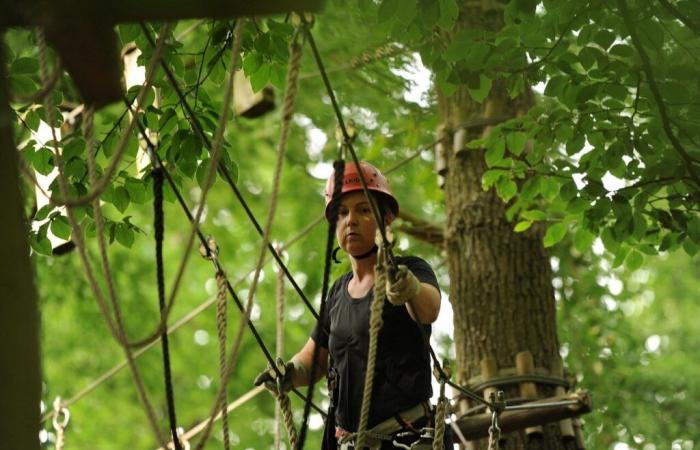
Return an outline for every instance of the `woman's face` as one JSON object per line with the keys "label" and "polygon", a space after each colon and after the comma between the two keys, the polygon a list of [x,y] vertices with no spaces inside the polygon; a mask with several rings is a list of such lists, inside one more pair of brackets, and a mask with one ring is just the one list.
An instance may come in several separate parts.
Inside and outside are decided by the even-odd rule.
{"label": "woman's face", "polygon": [[341,248],[347,253],[355,256],[365,254],[374,246],[376,226],[371,207],[362,191],[355,191],[342,195],[338,215],[338,220],[336,228],[336,237]]}

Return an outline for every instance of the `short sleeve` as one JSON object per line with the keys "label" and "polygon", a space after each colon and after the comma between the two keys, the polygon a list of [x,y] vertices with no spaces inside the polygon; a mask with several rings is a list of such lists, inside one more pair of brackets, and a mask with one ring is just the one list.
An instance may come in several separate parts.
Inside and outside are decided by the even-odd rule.
{"label": "short sleeve", "polygon": [[323,311],[320,311],[319,318],[311,334],[311,337],[319,346],[327,349],[329,344],[330,326],[329,312],[332,302],[336,299],[337,295],[336,296],[337,291],[338,281],[336,281],[329,291]]}

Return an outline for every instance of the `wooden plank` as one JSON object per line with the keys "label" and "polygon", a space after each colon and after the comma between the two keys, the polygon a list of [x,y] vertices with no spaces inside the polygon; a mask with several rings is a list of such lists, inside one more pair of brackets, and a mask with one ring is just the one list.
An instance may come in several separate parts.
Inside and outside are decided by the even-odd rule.
{"label": "wooden plank", "polygon": [[[578,391],[567,395],[553,397],[540,400],[530,404],[546,403],[576,400],[576,404],[525,410],[505,411],[500,415],[499,422],[503,434],[520,430],[525,428],[559,421],[566,418],[576,417],[591,411],[592,403],[588,391]],[[464,435],[469,441],[488,437],[488,429],[491,424],[491,413],[478,414],[480,415],[463,417],[458,420],[457,424]]]}
{"label": "wooden plank", "polygon": [[[527,351],[516,353],[516,373],[519,375],[527,375],[534,374],[535,368],[533,356],[531,352]],[[518,384],[521,397],[528,398],[539,398],[537,386],[534,382],[523,382]],[[529,427],[525,429],[526,435],[535,434],[543,434],[543,429],[540,425],[536,427]]]}
{"label": "wooden plank", "polygon": [[209,18],[220,19],[247,16],[278,14],[296,11],[314,12],[320,10],[323,0],[269,0],[256,2],[241,0],[204,0],[200,1],[184,0],[124,0],[105,2],[90,0],[26,0],[19,2],[8,0],[0,0],[0,24],[7,26],[29,26],[35,24],[46,24],[51,22],[66,23],[73,23],[86,20],[98,20],[104,23],[113,23],[147,21],[172,21],[196,18]]}

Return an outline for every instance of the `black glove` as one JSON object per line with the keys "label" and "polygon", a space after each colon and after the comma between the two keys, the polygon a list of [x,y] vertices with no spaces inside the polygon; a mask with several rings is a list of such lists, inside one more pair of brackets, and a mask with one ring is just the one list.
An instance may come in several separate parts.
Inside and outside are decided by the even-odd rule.
{"label": "black glove", "polygon": [[260,386],[262,383],[266,389],[276,396],[280,396],[280,393],[285,394],[293,388],[292,380],[296,369],[295,363],[292,361],[285,363],[281,358],[277,358],[276,365],[281,376],[278,375],[274,368],[270,367],[259,374],[254,381],[254,386]]}

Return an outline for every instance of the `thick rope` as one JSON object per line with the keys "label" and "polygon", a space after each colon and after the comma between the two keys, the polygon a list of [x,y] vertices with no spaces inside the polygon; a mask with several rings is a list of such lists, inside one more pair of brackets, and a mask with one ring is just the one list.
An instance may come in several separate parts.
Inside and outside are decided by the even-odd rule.
{"label": "thick rope", "polygon": [[448,401],[444,394],[444,383],[441,383],[441,395],[436,406],[435,423],[435,429],[432,450],[443,450],[444,446],[445,422],[447,413]]}
{"label": "thick rope", "polygon": [[[283,105],[281,134],[277,150],[277,157],[274,174],[269,210],[261,247],[252,283],[249,289],[249,293],[244,313],[241,317],[232,350],[227,361],[225,374],[227,381],[234,370],[239,352],[245,326],[249,319],[253,304],[253,299],[259,278],[260,272],[264,264],[266,249],[268,245],[277,204],[277,198],[286,148],[297,89],[297,80],[299,72],[301,56],[301,47],[293,41],[290,45],[290,60],[287,74],[285,98]],[[213,418],[221,403],[225,385],[221,385],[218,390],[213,410],[209,418]],[[206,429],[195,450],[201,450],[208,439],[212,421],[211,419]],[[230,78],[233,79],[233,71]]]}
{"label": "thick rope", "polygon": [[357,436],[356,448],[360,449],[364,448],[367,426],[369,415],[375,370],[379,332],[383,325],[383,320],[382,313],[386,297],[386,284],[387,280],[386,261],[378,258],[375,268],[374,293],[372,302],[370,306],[369,341],[366,374],[365,372],[364,388],[360,418]]}
{"label": "thick rope", "polygon": [[[285,276],[282,268],[278,266],[279,268],[276,280],[276,341],[275,346],[277,359],[283,358],[284,352],[284,334],[285,312]],[[275,421],[274,444],[275,450],[281,450],[281,407],[278,401],[275,408]],[[280,248],[276,247],[278,254],[282,254]]]}
{"label": "thick rope", "polygon": [[[51,198],[51,204],[55,206],[82,206],[88,204],[99,197],[109,184],[125,152],[130,136],[134,129],[137,118],[134,116],[130,121],[119,142],[114,152],[114,157],[101,178],[92,186],[92,190],[82,196],[75,198],[69,198],[66,193],[61,192],[62,198]],[[172,28],[172,24],[166,24],[161,27],[155,49],[146,70],[146,78],[138,93],[136,102],[139,106],[143,101],[151,85],[156,66],[160,62],[163,45],[166,37]]]}
{"label": "thick rope", "polygon": [[293,414],[289,397],[286,393],[280,393],[276,398],[278,404],[286,427],[291,448],[296,450],[298,443],[298,436],[294,422]]}
{"label": "thick rope", "polygon": [[[226,360],[227,322],[227,293],[226,276],[222,271],[216,273],[217,289],[217,308],[216,315],[217,331],[219,343],[219,359],[220,383],[224,383]],[[223,400],[220,414],[222,419],[222,429],[224,450],[229,450],[230,444],[229,428],[227,406],[227,396],[225,391],[223,396]]]}
{"label": "thick rope", "polygon": [[[76,219],[72,209],[69,205],[66,209],[68,220],[71,226],[73,238],[82,260],[85,273],[91,288],[98,302],[99,308],[111,331],[116,333],[116,339],[124,348],[135,385],[149,422],[158,442],[165,442],[159,430],[153,409],[147,397],[140,374],[133,360],[133,356],[128,348],[123,345],[126,339],[123,324],[120,320],[118,305],[115,305],[116,324],[112,319],[93,274],[83,238],[82,229]],[[54,150],[54,156],[58,170],[58,181],[62,197],[67,198],[68,190],[61,153],[58,147],[58,139],[56,133],[53,99],[49,91],[46,96],[47,116],[52,135]],[[37,33],[37,41],[40,52],[40,69],[42,80],[47,78],[47,52],[45,38],[43,33],[40,29]],[[94,136],[92,123],[89,119],[85,128],[89,143],[87,147],[90,155]],[[97,212],[96,220],[100,217],[99,204],[92,206]],[[94,159],[91,164],[88,158],[88,165],[93,164],[92,170],[94,178]],[[98,237],[104,238],[103,234],[98,230]]]}
{"label": "thick rope", "polygon": [[[161,320],[165,321],[164,317],[166,313],[165,306],[165,291],[163,257],[164,219],[163,202],[163,180],[164,176],[162,167],[157,166],[152,170],[154,199],[153,203],[154,211],[154,230],[156,261],[156,272],[158,301],[161,318]],[[172,381],[170,357],[169,342],[167,331],[167,326],[165,326],[161,334],[161,341],[163,365],[164,382],[165,386],[167,407],[171,436],[174,443],[175,450],[182,450],[183,446],[178,438],[175,402]]]}

